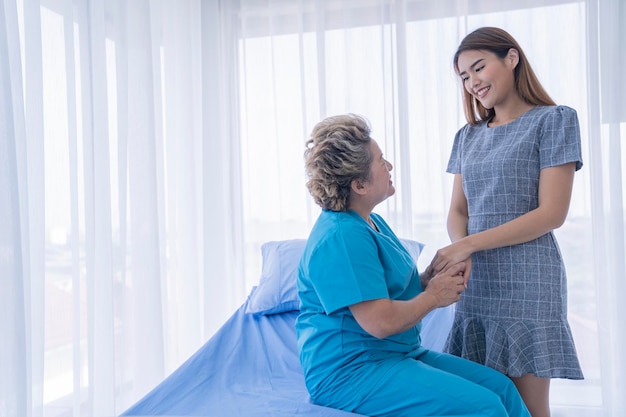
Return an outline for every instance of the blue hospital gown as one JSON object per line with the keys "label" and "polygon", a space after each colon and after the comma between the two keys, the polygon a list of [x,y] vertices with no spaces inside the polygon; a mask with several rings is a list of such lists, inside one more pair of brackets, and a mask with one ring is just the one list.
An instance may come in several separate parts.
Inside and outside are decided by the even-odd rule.
{"label": "blue hospital gown", "polygon": [[[579,379],[583,378],[567,317],[567,287],[564,263],[554,234],[550,232],[534,240],[521,244],[477,252],[472,255],[472,269],[468,287],[457,306],[454,323],[445,348],[447,352],[481,363],[513,377],[531,373],[539,377]],[[538,188],[540,171],[544,168],[575,162],[577,171],[582,167],[579,125],[575,110],[564,106],[537,106],[508,124],[489,128],[486,122],[472,126],[467,124],[456,135],[447,171],[462,174],[462,184],[468,203],[468,233],[472,234],[492,228],[514,219],[538,207]]]}
{"label": "blue hospital gown", "polygon": [[375,338],[361,328],[347,307],[363,301],[384,298],[407,300],[419,294],[422,290],[415,262],[382,218],[374,213],[370,216],[381,232],[374,231],[355,211],[337,212],[323,210],[311,232],[299,267],[298,288],[301,303],[296,325],[299,351],[307,388],[314,403],[370,416],[407,417],[432,415],[441,416],[530,416],[510,379],[498,372],[481,365],[454,356],[428,350],[421,346],[419,324],[402,333],[382,339]]}

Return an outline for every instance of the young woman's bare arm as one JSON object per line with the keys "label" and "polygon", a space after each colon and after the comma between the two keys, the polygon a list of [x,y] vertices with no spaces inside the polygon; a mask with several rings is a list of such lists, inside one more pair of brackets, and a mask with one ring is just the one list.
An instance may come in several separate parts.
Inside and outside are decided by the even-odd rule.
{"label": "young woman's bare arm", "polygon": [[449,236],[452,242],[458,241],[468,235],[467,229],[468,221],[468,205],[462,184],[462,174],[455,174],[454,179],[450,206],[447,221],[447,228]]}

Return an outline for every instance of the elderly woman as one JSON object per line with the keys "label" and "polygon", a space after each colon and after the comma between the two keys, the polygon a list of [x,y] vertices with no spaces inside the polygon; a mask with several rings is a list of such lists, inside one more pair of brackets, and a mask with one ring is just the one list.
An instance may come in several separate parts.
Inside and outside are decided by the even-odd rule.
{"label": "elderly woman", "polygon": [[301,312],[296,323],[299,351],[307,387],[313,401],[317,404],[371,416],[530,416],[512,382],[503,374],[468,360],[423,348],[420,343],[420,322],[431,310],[457,302],[465,289],[464,263],[453,264],[434,276],[421,279],[414,261],[385,221],[371,210],[395,193],[390,174],[393,167],[384,157],[378,144],[370,136],[370,127],[364,118],[351,114],[327,118],[316,125],[306,145],[305,157],[309,191],[317,204],[323,209],[310,234],[299,268],[298,288],[301,301]]}

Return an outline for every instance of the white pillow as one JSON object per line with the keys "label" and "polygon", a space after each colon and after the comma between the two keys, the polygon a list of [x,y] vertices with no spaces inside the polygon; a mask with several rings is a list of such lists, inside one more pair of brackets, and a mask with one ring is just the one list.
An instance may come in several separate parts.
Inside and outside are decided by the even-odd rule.
{"label": "white pillow", "polygon": [[[261,248],[262,258],[262,270],[259,284],[251,293],[246,310],[247,313],[267,315],[280,313],[299,309],[299,300],[296,283],[298,275],[298,266],[306,244],[306,239],[291,239],[293,240],[273,241],[264,243]],[[400,240],[416,263],[424,245],[417,241],[405,239]]]}

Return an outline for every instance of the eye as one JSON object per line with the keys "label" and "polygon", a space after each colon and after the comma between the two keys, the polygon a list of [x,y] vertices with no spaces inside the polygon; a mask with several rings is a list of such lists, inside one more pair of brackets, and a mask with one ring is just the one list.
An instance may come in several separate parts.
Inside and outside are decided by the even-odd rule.
{"label": "eye", "polygon": [[484,67],[484,65],[479,67],[478,67],[474,70],[477,72],[481,71]]}

